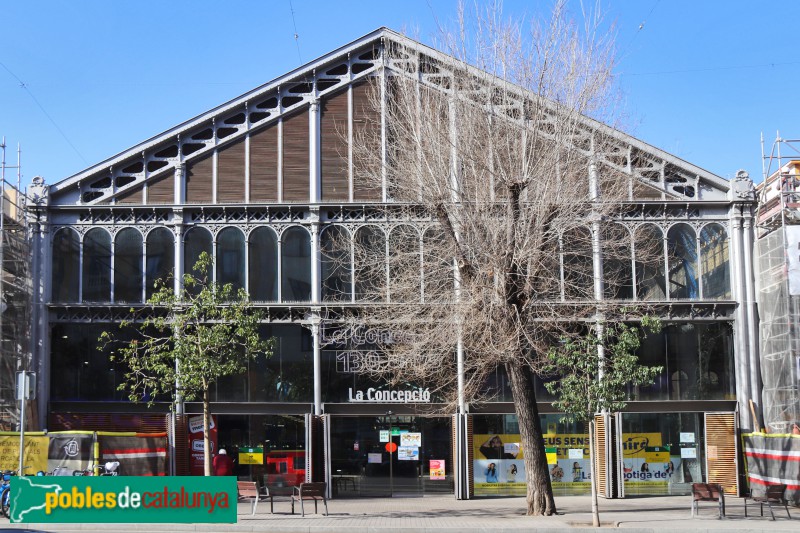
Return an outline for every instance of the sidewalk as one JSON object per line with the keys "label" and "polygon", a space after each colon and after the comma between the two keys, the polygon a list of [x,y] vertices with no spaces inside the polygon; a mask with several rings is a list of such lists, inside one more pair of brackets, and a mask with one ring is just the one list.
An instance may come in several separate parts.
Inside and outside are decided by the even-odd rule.
{"label": "sidewalk", "polygon": [[[460,502],[451,496],[427,496],[422,498],[339,499],[328,501],[330,515],[314,514],[313,502],[306,502],[306,516],[301,518],[298,507],[294,516],[290,512],[290,501],[275,501],[275,514],[269,514],[269,503],[259,503],[255,517],[250,515],[251,504],[239,504],[238,524],[11,524],[0,522],[0,527],[45,531],[166,532],[200,531],[205,532],[346,533],[373,533],[397,531],[404,533],[462,533],[476,531],[491,533],[518,532],[523,530],[540,532],[592,530],[590,496],[567,496],[555,497],[559,515],[548,517],[527,517],[523,515],[524,498],[485,498]],[[600,500],[600,516],[603,528],[625,528],[627,532],[697,532],[720,531],[779,533],[800,531],[800,508],[789,507],[793,517],[790,521],[784,509],[775,509],[776,521],[770,521],[768,508],[763,518],[758,515],[758,507],[748,507],[749,518],[745,518],[743,499],[730,497],[726,499],[726,519],[717,520],[717,504],[701,503],[699,517],[691,518],[690,496],[633,497],[621,500]]]}

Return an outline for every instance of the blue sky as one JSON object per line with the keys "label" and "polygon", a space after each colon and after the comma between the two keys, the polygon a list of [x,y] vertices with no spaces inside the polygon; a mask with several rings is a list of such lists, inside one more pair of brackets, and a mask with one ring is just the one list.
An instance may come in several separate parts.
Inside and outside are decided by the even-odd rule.
{"label": "blue sky", "polygon": [[[286,0],[267,1],[143,0],[10,1],[0,2],[0,131],[9,146],[7,164],[16,164],[16,143],[22,144],[23,186],[36,174],[53,184],[382,26],[404,31],[430,44],[438,26],[454,20],[457,0],[405,0],[401,2]],[[793,21],[800,20],[800,1],[605,0],[606,19],[617,22],[618,82],[623,94],[624,129],[630,134],[727,179],[742,167],[759,181],[762,170],[760,135],[764,132],[768,152],[779,130],[785,139],[800,138],[800,107],[795,96],[800,86],[800,58]],[[516,18],[532,16],[549,5],[549,1],[505,1],[503,14]],[[575,0],[570,5],[576,13],[581,5]]]}

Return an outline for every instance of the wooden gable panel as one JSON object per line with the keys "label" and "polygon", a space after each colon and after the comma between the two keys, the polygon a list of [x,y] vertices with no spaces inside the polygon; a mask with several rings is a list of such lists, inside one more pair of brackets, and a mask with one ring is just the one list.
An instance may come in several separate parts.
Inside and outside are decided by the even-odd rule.
{"label": "wooden gable panel", "polygon": [[322,201],[348,200],[349,196],[348,171],[348,144],[346,138],[348,131],[348,92],[340,92],[339,94],[323,99],[321,103],[320,134],[321,180],[322,184],[321,189]]}
{"label": "wooden gable panel", "polygon": [[276,123],[250,136],[250,202],[276,202],[278,198],[278,128]]}
{"label": "wooden gable panel", "polygon": [[217,195],[218,203],[243,203],[245,200],[245,144],[243,139],[219,150],[218,155],[217,186]]}
{"label": "wooden gable panel", "polygon": [[[353,101],[353,136],[363,135],[374,143],[372,148],[376,153],[380,151],[380,145],[377,141],[380,125],[380,119],[378,113],[372,109],[369,101],[371,88],[367,81],[352,85]],[[353,194],[354,200],[381,201],[381,190],[372,183],[367,181],[363,176],[359,176],[359,172],[364,173],[366,164],[363,158],[354,153],[354,175]]]}
{"label": "wooden gable panel", "polygon": [[144,186],[142,185],[134,188],[121,194],[116,197],[117,204],[143,204],[143,190]]}
{"label": "wooden gable panel", "polygon": [[309,198],[309,114],[307,108],[301,112],[284,119],[283,124],[283,201],[288,202],[308,202]]}
{"label": "wooden gable panel", "polygon": [[202,159],[186,164],[186,203],[208,204],[212,203],[213,197],[212,188],[213,158],[209,155]]}
{"label": "wooden gable panel", "polygon": [[160,177],[148,182],[147,187],[147,204],[170,204],[174,203],[174,174],[168,173],[161,177]]}

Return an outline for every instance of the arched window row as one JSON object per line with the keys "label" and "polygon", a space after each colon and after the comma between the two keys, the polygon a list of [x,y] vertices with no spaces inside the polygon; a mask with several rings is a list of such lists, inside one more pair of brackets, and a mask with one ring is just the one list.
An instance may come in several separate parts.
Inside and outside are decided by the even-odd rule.
{"label": "arched window row", "polygon": [[[602,225],[600,232],[601,251],[603,256],[603,276],[604,298],[609,299],[657,301],[674,300],[731,299],[729,239],[725,226],[716,222],[703,225],[697,230],[687,223],[676,222],[664,229],[655,224],[642,224],[635,228],[620,224]],[[560,238],[561,275],[561,292],[564,299],[591,299],[594,295],[594,270],[592,256],[591,231],[587,228],[576,228],[564,233]]]}
{"label": "arched window row", "polygon": [[[173,231],[165,227],[155,227],[144,235],[136,228],[123,228],[113,237],[105,228],[92,228],[82,238],[73,228],[60,228],[54,234],[52,242],[53,265],[51,301],[56,302],[99,302],[142,303],[153,294],[157,282],[170,284],[176,269],[176,243]],[[305,227],[289,226],[279,233],[269,227],[258,227],[249,232],[248,239],[240,229],[231,226],[221,229],[214,238],[208,228],[197,226],[187,229],[183,236],[183,270],[190,273],[203,251],[215,258],[209,275],[218,283],[231,283],[235,289],[248,288],[252,300],[268,302],[311,302],[311,235]]]}
{"label": "arched window row", "polygon": [[[353,228],[339,225],[326,226],[319,234],[321,300],[329,302],[394,301],[435,301],[447,298],[452,290],[452,262],[448,257],[446,241],[435,225],[424,229],[405,223],[388,229],[368,224]],[[602,225],[600,237],[603,260],[604,297],[608,299],[657,301],[731,298],[728,232],[721,223],[709,223],[697,228],[681,221],[664,228],[647,222],[633,229],[621,224]],[[168,282],[176,268],[175,234],[167,227],[155,227],[143,235],[137,228],[124,228],[112,236],[105,228],[92,228],[81,237],[73,228],[59,228],[52,238],[52,302],[143,302],[153,294],[156,281]],[[191,272],[202,251],[214,257],[211,275],[214,280],[248,290],[252,301],[298,303],[312,301],[312,239],[308,228],[290,225],[279,231],[265,225],[252,229],[247,235],[237,227],[224,227],[215,236],[206,227],[193,226],[183,234],[183,271]],[[590,228],[574,228],[561,235],[559,255],[561,297],[566,300],[595,298],[592,235]]]}

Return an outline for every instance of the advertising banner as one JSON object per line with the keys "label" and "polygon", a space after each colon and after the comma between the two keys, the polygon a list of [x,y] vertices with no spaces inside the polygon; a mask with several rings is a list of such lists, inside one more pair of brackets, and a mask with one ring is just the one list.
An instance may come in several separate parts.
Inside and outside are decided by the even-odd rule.
{"label": "advertising banner", "polygon": [[73,471],[88,469],[91,462],[91,455],[93,439],[92,434],[71,434],[73,435],[56,436],[50,435],[47,464],[47,472],[57,472],[62,474],[71,475]]}
{"label": "advertising banner", "polygon": [[164,477],[101,476],[97,477],[34,477],[14,478],[11,500],[11,522],[16,523],[235,523],[237,519],[237,503],[236,478],[232,476],[201,478],[184,476]]}
{"label": "advertising banner", "polygon": [[112,461],[120,461],[119,475],[155,476],[164,476],[167,472],[167,437],[121,436],[114,436],[100,435],[101,463]]}
{"label": "advertising banner", "polygon": [[264,451],[262,447],[255,448],[239,448],[238,453],[238,458],[239,464],[246,464],[257,465],[264,464]]}
{"label": "advertising banner", "polygon": [[[203,427],[203,415],[193,416],[188,419],[188,434],[190,457],[190,473],[194,476],[204,476],[204,450]],[[217,429],[214,415],[210,415],[209,439],[211,448],[212,457],[217,451]]]}
{"label": "advertising banner", "polygon": [[433,460],[429,460],[429,475],[431,480],[446,480],[445,465],[445,460],[435,460],[431,459]]}
{"label": "advertising banner", "polygon": [[[49,437],[45,436],[32,436],[24,438],[24,446],[23,465],[27,467],[26,473],[32,474],[40,470],[46,470],[48,465],[48,455]],[[20,441],[19,436],[0,436],[0,469],[5,470],[17,470],[19,466],[19,455]]]}
{"label": "advertising banner", "polygon": [[[493,494],[516,493],[525,487],[526,479],[524,463],[524,451],[520,445],[520,436],[516,434],[475,434],[473,438],[473,478],[476,494]],[[622,440],[624,477],[626,484],[668,484],[682,465],[680,450],[670,451],[670,447],[662,445],[661,433],[623,433]],[[543,435],[551,481],[554,487],[588,487],[591,481],[589,438],[587,434],[564,434],[551,433]]]}

